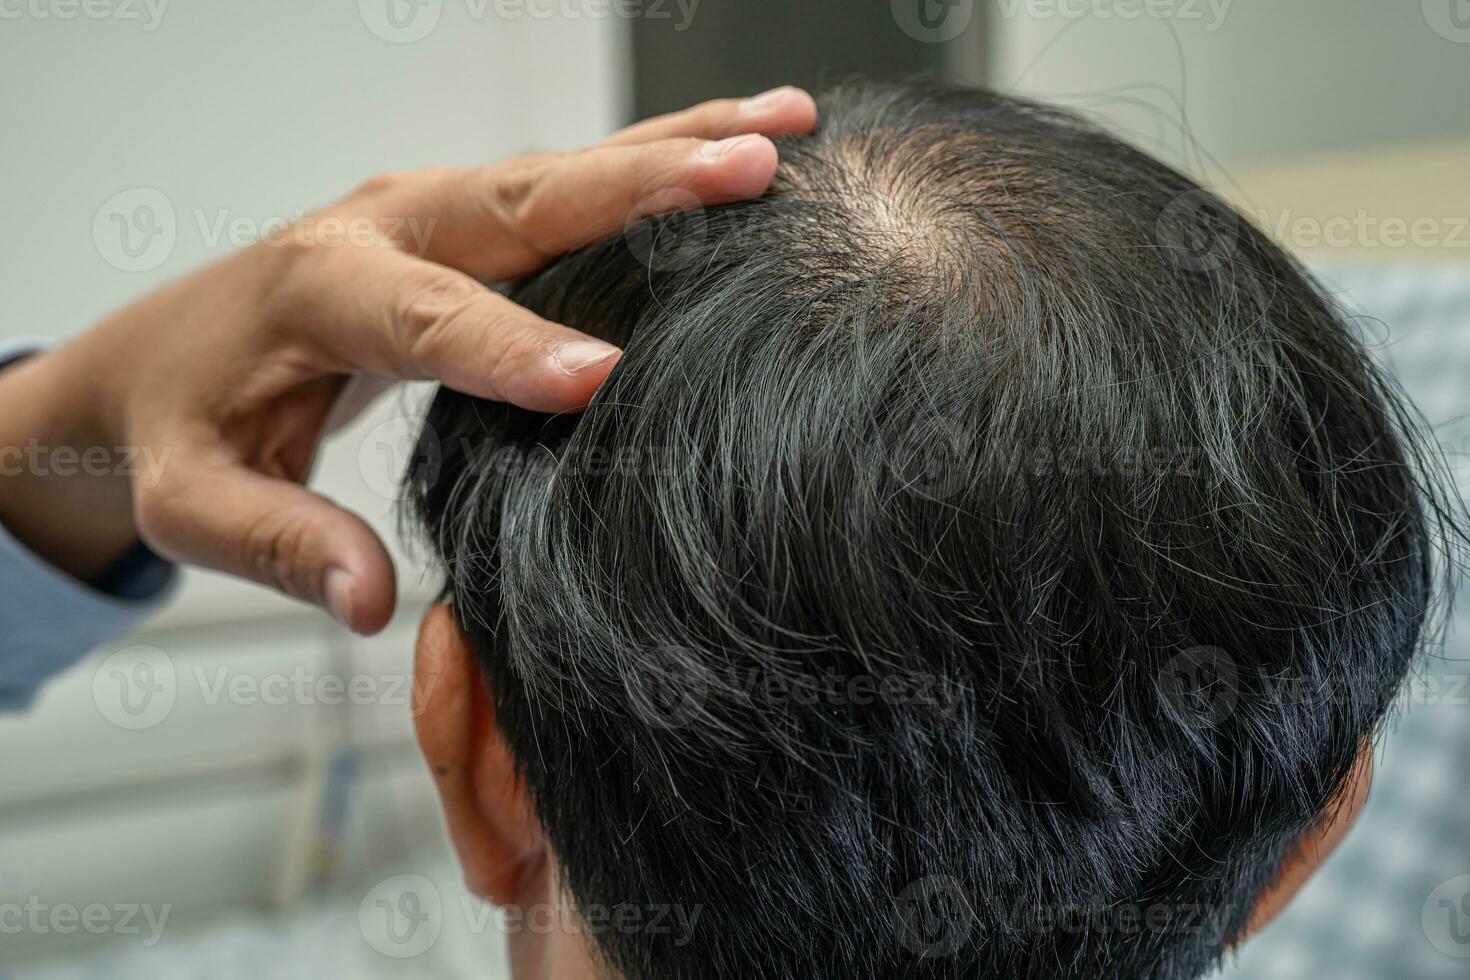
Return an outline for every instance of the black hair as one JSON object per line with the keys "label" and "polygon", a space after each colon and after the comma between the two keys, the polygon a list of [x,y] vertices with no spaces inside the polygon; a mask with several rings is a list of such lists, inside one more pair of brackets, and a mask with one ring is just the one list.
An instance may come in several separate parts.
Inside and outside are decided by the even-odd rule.
{"label": "black hair", "polygon": [[648,219],[509,288],[522,305],[625,347],[623,359],[582,414],[544,416],[441,389],[429,410],[408,487],[413,511],[447,573],[447,594],[491,688],[498,718],[578,908],[679,909],[698,922],[693,935],[652,928],[653,914],[591,932],[588,946],[609,973],[639,980],[706,978],[1187,978],[1206,972],[1231,945],[1295,841],[1332,806],[1365,741],[1388,713],[1437,605],[1447,507],[1411,412],[1337,311],[1291,259],[1194,181],[1069,114],[998,94],[926,84],[852,82],[824,96],[815,135],[781,140],[778,178],[763,199]]}

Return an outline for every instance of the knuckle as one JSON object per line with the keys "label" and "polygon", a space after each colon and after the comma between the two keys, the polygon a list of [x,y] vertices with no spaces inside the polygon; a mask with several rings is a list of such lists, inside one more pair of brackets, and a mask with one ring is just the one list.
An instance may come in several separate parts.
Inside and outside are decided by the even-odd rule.
{"label": "knuckle", "polygon": [[259,515],[246,526],[240,542],[242,566],[250,571],[256,579],[280,591],[306,598],[302,577],[311,557],[312,523],[304,512],[274,511]]}
{"label": "knuckle", "polygon": [[528,378],[539,377],[535,366],[547,363],[553,348],[529,331],[517,325],[503,324],[495,332],[495,341],[487,345],[479,361],[483,366],[482,378],[487,395],[497,400],[509,400],[513,391],[525,389]]}
{"label": "knuckle", "polygon": [[411,171],[389,171],[373,175],[362,181],[354,191],[354,196],[362,196],[367,197],[380,196],[402,188],[411,178]]}
{"label": "knuckle", "polygon": [[433,165],[420,168],[409,175],[409,183],[436,184],[453,179],[463,172],[461,168],[445,165]]}
{"label": "knuckle", "polygon": [[174,537],[172,530],[178,522],[185,498],[175,488],[173,481],[166,480],[154,486],[138,488],[134,500],[134,516],[140,536],[152,546],[167,551],[169,541]]}
{"label": "knuckle", "polygon": [[502,344],[491,364],[490,381],[498,391],[507,391],[514,387],[517,379],[524,376],[531,367],[546,362],[554,356],[556,345],[532,331],[520,329],[505,331],[508,335],[502,338]]}
{"label": "knuckle", "polygon": [[309,222],[315,220],[314,216],[296,222],[287,234],[283,235],[281,241],[272,245],[271,250],[275,266],[271,279],[271,283],[280,284],[305,271],[309,274],[322,253],[334,250],[321,248],[316,235],[312,234]]}
{"label": "knuckle", "polygon": [[471,278],[455,273],[438,271],[418,279],[401,293],[397,322],[403,348],[409,351],[414,362],[420,364],[433,363],[447,334],[484,296],[486,290]]}
{"label": "knuckle", "polygon": [[537,202],[537,189],[541,182],[540,172],[518,168],[513,171],[499,175],[491,181],[487,201],[492,212],[506,230],[522,237],[535,225],[534,212]]}
{"label": "knuckle", "polygon": [[[311,234],[293,232],[284,236],[283,241],[263,252],[265,265],[258,280],[259,284],[253,298],[260,315],[258,322],[266,337],[276,343],[289,338],[293,323],[297,323],[299,311],[312,308],[321,295],[323,283],[351,280],[333,278],[353,274],[355,269],[345,267],[352,259],[351,250],[322,247]],[[345,268],[335,268],[340,262]]]}
{"label": "knuckle", "polygon": [[474,192],[489,219],[506,233],[522,240],[532,238],[539,223],[539,213],[544,203],[544,193],[548,184],[554,184],[559,165],[576,157],[575,153],[554,152],[534,154],[481,170]]}
{"label": "knuckle", "polygon": [[453,272],[436,270],[418,277],[401,292],[399,318],[415,337],[439,325],[445,320],[459,314],[465,307],[483,294],[486,289],[469,278]]}
{"label": "knuckle", "polygon": [[359,281],[364,274],[364,258],[367,250],[358,247],[329,244],[318,235],[308,235],[292,257],[294,261],[289,271],[296,274],[302,289],[313,290],[330,289],[337,284]]}
{"label": "knuckle", "polygon": [[671,138],[639,147],[632,162],[631,173],[652,180],[665,180],[671,173],[682,173],[691,162],[696,153],[708,141],[699,137],[688,136]]}
{"label": "knuckle", "polygon": [[705,141],[691,137],[673,139],[641,147],[625,172],[630,190],[641,200],[651,196],[683,191],[691,179],[690,164],[696,151]]}
{"label": "knuckle", "polygon": [[369,177],[359,184],[352,195],[361,198],[375,198],[390,197],[406,191],[438,183],[451,177],[458,172],[457,168],[445,165],[437,165],[408,170],[387,171]]}
{"label": "knuckle", "polygon": [[690,131],[698,135],[708,137],[720,137],[733,133],[739,118],[738,101],[733,99],[717,99],[701,103],[686,111]]}

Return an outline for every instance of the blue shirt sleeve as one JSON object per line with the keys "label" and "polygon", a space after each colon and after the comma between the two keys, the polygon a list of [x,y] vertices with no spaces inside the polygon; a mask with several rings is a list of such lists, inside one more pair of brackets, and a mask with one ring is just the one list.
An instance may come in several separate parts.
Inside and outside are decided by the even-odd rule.
{"label": "blue shirt sleeve", "polygon": [[[26,549],[0,525],[0,712],[26,707],[46,680],[70,666],[92,649],[128,632],[165,602],[176,577],[174,567],[140,544],[91,585],[66,575]],[[0,341],[0,371],[7,364],[45,345],[45,341]]]}

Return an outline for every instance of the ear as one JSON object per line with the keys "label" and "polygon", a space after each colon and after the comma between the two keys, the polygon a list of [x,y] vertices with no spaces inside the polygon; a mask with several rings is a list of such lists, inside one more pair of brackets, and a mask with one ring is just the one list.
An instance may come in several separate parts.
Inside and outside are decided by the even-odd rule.
{"label": "ear", "polygon": [[1302,837],[1286,856],[1276,880],[1257,902],[1242,940],[1263,928],[1278,915],[1346,836],[1369,798],[1374,767],[1372,742],[1364,739],[1355,764],[1344,780],[1332,803],[1317,824]]}
{"label": "ear", "polygon": [[428,611],[420,627],[416,649],[413,691],[413,714],[418,741],[440,795],[448,830],[471,890],[501,906],[514,903],[526,879],[545,861],[545,843],[509,748],[496,725],[493,703],[478,665],[448,605],[437,604]]}

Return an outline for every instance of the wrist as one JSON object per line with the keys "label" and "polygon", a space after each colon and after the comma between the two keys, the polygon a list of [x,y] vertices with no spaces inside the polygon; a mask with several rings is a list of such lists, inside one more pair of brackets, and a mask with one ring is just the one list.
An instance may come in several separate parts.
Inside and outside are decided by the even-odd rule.
{"label": "wrist", "polygon": [[0,522],[18,541],[54,566],[80,579],[91,581],[138,541],[133,518],[126,450],[109,437],[97,407],[98,392],[91,372],[79,372],[74,344],[53,351],[34,354],[0,369]]}

